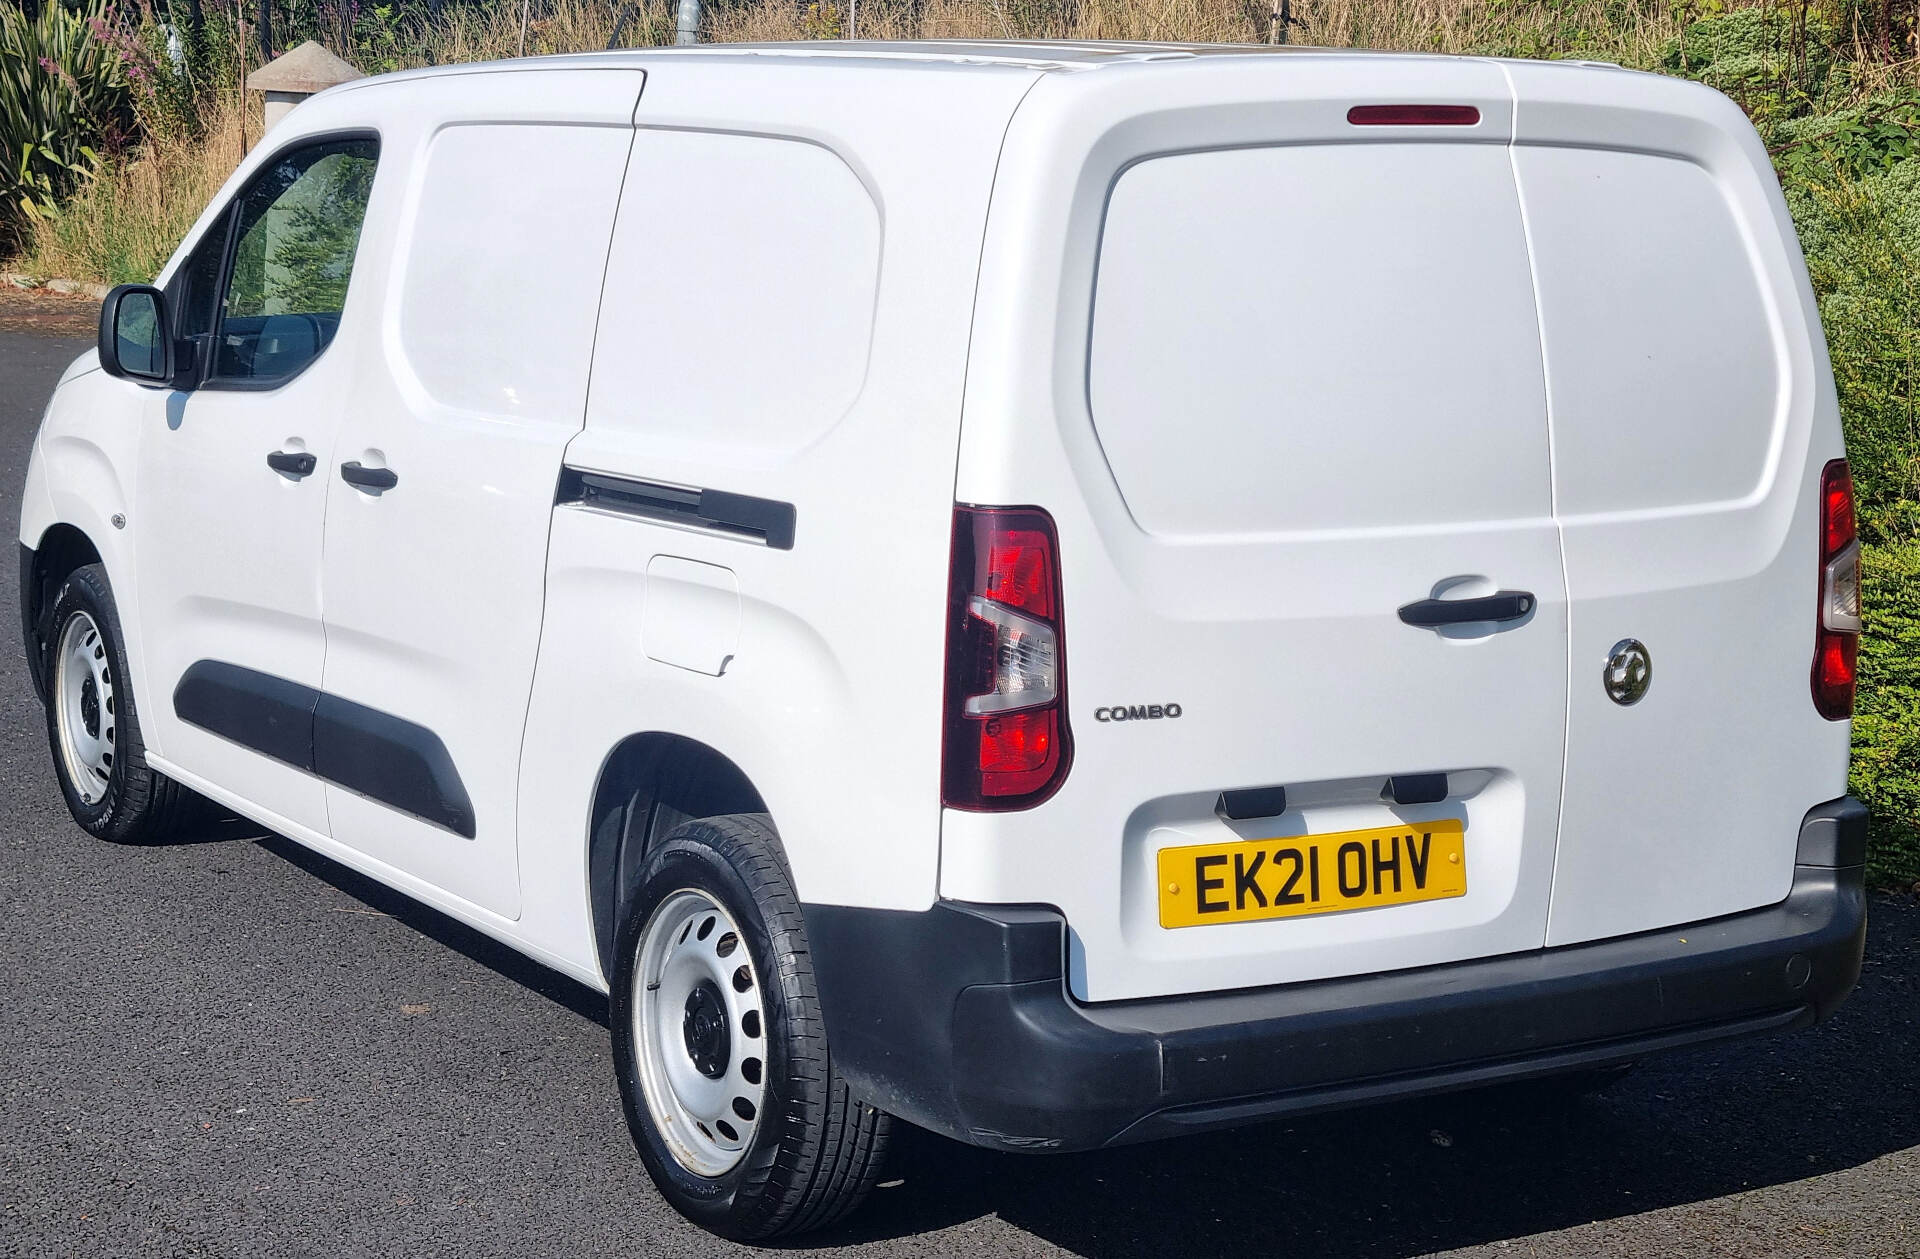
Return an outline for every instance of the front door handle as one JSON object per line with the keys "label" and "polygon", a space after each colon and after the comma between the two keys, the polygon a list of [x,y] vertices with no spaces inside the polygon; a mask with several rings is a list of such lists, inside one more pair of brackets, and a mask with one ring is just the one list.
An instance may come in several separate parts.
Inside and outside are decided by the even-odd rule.
{"label": "front door handle", "polygon": [[273,470],[296,480],[305,478],[317,468],[317,458],[313,453],[276,450],[266,456],[267,465]]}
{"label": "front door handle", "polygon": [[1514,621],[1524,618],[1534,610],[1537,602],[1532,592],[1503,590],[1489,596],[1461,599],[1423,599],[1398,608],[1399,618],[1405,623],[1416,627],[1429,628],[1468,623]]}
{"label": "front door handle", "polygon": [[397,474],[390,469],[367,467],[356,461],[347,461],[340,466],[341,478],[348,484],[362,490],[383,491],[394,488],[397,484]]}

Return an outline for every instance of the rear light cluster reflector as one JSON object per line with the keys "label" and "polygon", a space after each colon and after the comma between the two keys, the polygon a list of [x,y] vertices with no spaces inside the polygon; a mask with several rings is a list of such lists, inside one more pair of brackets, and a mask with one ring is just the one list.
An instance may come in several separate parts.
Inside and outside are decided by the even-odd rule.
{"label": "rear light cluster reflector", "polygon": [[977,811],[1001,811],[1031,807],[1052,795],[1066,775],[1071,752],[1064,705],[1065,681],[1057,536],[1051,518],[1039,508],[959,507],[955,510],[951,554],[943,756],[943,802],[949,807]]}
{"label": "rear light cluster reflector", "polygon": [[1862,628],[1860,594],[1860,555],[1852,481],[1847,461],[1842,459],[1829,462],[1823,470],[1820,493],[1820,557],[1819,614],[1811,687],[1816,709],[1828,720],[1846,720],[1853,714],[1859,636]]}

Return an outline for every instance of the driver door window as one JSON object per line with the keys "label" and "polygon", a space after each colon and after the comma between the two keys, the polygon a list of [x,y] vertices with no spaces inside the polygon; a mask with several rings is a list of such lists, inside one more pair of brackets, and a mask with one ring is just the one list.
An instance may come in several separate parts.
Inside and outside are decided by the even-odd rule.
{"label": "driver door window", "polygon": [[216,383],[265,385],[282,382],[300,373],[328,347],[337,332],[377,162],[378,142],[370,137],[329,141],[289,151],[266,167],[241,198],[235,211],[233,248],[214,342],[211,380]]}

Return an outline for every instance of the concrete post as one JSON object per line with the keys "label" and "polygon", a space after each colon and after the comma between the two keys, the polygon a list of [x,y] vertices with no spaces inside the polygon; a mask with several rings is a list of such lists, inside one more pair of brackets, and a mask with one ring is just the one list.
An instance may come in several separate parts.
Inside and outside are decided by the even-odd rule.
{"label": "concrete post", "polygon": [[308,97],[330,87],[362,77],[361,72],[312,41],[307,41],[252,73],[246,80],[247,89],[264,93],[264,126],[269,131],[293,108]]}

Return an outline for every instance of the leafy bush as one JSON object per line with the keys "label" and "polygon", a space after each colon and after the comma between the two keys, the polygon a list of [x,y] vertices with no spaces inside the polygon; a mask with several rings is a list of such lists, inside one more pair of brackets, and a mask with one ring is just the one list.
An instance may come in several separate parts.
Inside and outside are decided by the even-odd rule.
{"label": "leafy bush", "polygon": [[1777,164],[1788,182],[1826,183],[1836,175],[1853,180],[1890,172],[1909,159],[1920,156],[1920,92],[1877,96],[1856,106],[1822,115],[1789,121],[1776,128],[1773,147]]}
{"label": "leafy bush", "polygon": [[1875,884],[1908,887],[1920,881],[1920,543],[1910,542],[1866,548],[1863,557],[1863,601],[1867,615],[1867,633],[1862,645],[1859,698],[1854,725],[1851,789],[1873,811],[1869,876]]}
{"label": "leafy bush", "polygon": [[71,13],[58,4],[46,4],[30,19],[18,5],[0,2],[0,245],[13,240],[33,212],[47,210],[98,166],[101,145],[124,134],[133,122],[132,99],[119,50],[105,38],[104,0],[85,15]]}
{"label": "leafy bush", "polygon": [[1824,16],[1807,8],[1767,5],[1727,9],[1720,0],[1707,0],[1687,6],[1709,14],[1688,25],[1667,45],[1662,68],[1704,82],[1738,101],[1764,133],[1778,122],[1804,114],[1823,95],[1835,66],[1832,26]]}
{"label": "leafy bush", "polygon": [[1789,179],[1788,196],[1820,305],[1860,501],[1863,532],[1870,543],[1920,539],[1920,161],[1906,160],[1881,173],[1855,179],[1831,165],[1815,178]]}

